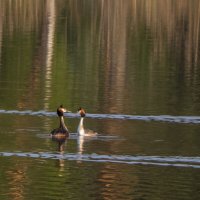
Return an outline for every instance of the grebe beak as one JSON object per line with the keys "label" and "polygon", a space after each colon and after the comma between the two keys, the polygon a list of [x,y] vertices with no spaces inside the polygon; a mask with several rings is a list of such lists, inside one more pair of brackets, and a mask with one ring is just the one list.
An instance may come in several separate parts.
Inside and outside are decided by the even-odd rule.
{"label": "grebe beak", "polygon": [[62,108],[63,113],[64,112],[67,112],[66,108]]}
{"label": "grebe beak", "polygon": [[70,112],[72,111],[65,109],[67,108],[62,108],[62,112]]}

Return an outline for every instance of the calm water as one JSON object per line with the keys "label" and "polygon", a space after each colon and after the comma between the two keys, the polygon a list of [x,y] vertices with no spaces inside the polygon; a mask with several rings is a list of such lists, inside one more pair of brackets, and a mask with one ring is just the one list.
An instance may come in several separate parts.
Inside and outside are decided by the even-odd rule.
{"label": "calm water", "polygon": [[[195,200],[200,198],[200,65],[200,2],[196,0],[175,1],[171,0],[108,0],[28,0],[0,0],[0,154],[0,200],[49,199],[62,200],[67,199],[120,199],[161,200],[166,199]],[[71,133],[70,138],[63,143],[51,140],[49,136],[50,131],[58,126],[58,121],[55,110],[61,103],[72,112],[65,115],[65,121]],[[81,106],[87,110],[87,117],[84,122],[85,126],[98,132],[99,136],[91,138],[77,137],[76,132],[79,120],[76,110]]]}

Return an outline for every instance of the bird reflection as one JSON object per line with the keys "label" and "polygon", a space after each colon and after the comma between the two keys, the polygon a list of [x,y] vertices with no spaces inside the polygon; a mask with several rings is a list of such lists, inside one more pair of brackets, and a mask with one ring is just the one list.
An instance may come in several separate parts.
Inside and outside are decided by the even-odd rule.
{"label": "bird reflection", "polygon": [[[52,137],[52,141],[57,142],[58,146],[57,151],[60,153],[60,157],[58,161],[58,165],[60,169],[59,170],[60,172],[64,171],[64,167],[65,161],[63,157],[64,156],[64,152],[67,141],[67,138],[66,137],[60,138],[58,138]],[[59,176],[62,176],[60,173]]]}
{"label": "bird reflection", "polygon": [[77,152],[78,158],[77,159],[77,163],[82,163],[82,156],[84,149],[83,145],[84,147],[84,143],[85,137],[83,136],[78,135],[77,138]]}
{"label": "bird reflection", "polygon": [[83,136],[78,136],[77,139],[77,143],[78,153],[81,154],[83,153],[84,147],[83,149],[84,141],[85,137]]}
{"label": "bird reflection", "polygon": [[58,143],[58,150],[57,148],[58,152],[63,153],[64,153],[65,146],[67,142],[67,138],[62,137],[64,138],[58,138],[52,137],[52,141],[53,141]]}

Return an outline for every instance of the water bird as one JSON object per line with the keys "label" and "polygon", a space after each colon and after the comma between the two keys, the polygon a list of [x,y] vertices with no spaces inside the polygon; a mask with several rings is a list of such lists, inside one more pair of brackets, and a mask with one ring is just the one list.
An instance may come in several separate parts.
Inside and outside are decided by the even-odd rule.
{"label": "water bird", "polygon": [[96,136],[98,133],[94,131],[89,129],[85,129],[83,123],[84,119],[86,115],[86,113],[84,109],[80,107],[78,110],[78,112],[80,115],[81,116],[79,124],[77,130],[78,135],[81,136]]}
{"label": "water bird", "polygon": [[59,105],[61,106],[57,108],[57,114],[59,118],[60,124],[61,125],[57,128],[51,131],[51,136],[54,138],[65,138],[69,136],[69,132],[66,125],[65,126],[64,117],[64,112],[68,112],[67,111],[63,106],[64,105]]}

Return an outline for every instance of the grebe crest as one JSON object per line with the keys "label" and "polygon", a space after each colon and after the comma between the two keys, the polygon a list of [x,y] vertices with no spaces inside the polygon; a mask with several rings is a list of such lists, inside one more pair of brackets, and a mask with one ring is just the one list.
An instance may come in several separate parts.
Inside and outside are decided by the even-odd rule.
{"label": "grebe crest", "polygon": [[78,135],[83,136],[96,136],[97,134],[98,133],[94,131],[89,129],[85,129],[83,123],[84,119],[86,115],[86,112],[85,111],[81,106],[78,110],[78,114],[79,113],[81,117],[77,130]]}
{"label": "grebe crest", "polygon": [[66,112],[66,109],[62,106],[64,105],[59,105],[61,106],[57,108],[57,114],[59,118],[60,124],[59,128],[54,129],[51,133],[52,137],[57,138],[67,137],[69,136],[69,132],[64,122],[64,112]]}
{"label": "grebe crest", "polygon": [[61,103],[60,107],[57,108],[57,115],[60,116],[64,116],[64,112],[66,112],[66,110]]}
{"label": "grebe crest", "polygon": [[85,117],[86,115],[85,110],[83,108],[79,107],[78,111],[81,117]]}

